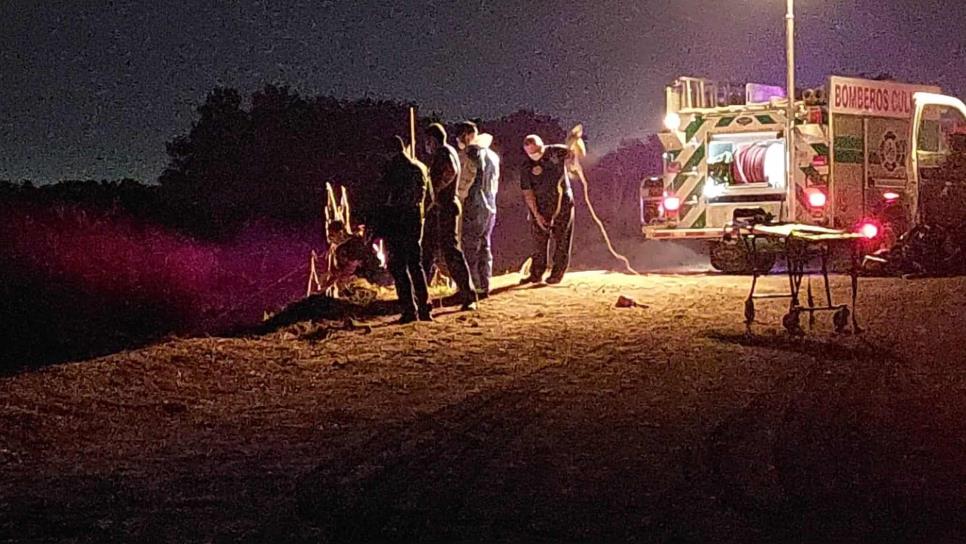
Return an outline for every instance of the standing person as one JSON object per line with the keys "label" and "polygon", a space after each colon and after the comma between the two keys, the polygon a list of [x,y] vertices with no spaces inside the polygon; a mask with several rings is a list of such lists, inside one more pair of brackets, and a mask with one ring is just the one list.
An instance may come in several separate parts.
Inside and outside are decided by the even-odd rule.
{"label": "standing person", "polygon": [[538,135],[529,135],[524,140],[523,148],[528,157],[521,172],[521,187],[529,213],[531,234],[533,242],[530,272],[520,283],[540,283],[547,268],[548,248],[552,248],[553,255],[551,271],[546,280],[548,284],[560,283],[569,266],[573,230],[574,210],[574,200],[569,175],[570,150],[565,145],[545,145]]}
{"label": "standing person", "polygon": [[380,223],[380,234],[385,241],[388,255],[388,267],[393,277],[401,310],[400,323],[409,323],[417,320],[432,321],[427,285],[422,266],[421,242],[424,223],[424,202],[427,196],[429,180],[427,169],[422,163],[409,157],[405,151],[405,145],[399,137],[395,137],[392,144],[394,149],[382,180],[386,198]]}
{"label": "standing person", "polygon": [[462,310],[476,310],[477,296],[473,288],[465,258],[459,247],[457,233],[461,212],[458,197],[458,185],[461,170],[458,155],[455,149],[446,143],[447,135],[442,125],[435,123],[426,128],[426,151],[430,158],[430,181],[434,194],[434,201],[427,212],[422,261],[426,278],[430,278],[437,249],[445,261],[448,273],[456,283],[458,288],[457,298],[462,304]]}
{"label": "standing person", "polygon": [[467,121],[458,126],[456,135],[461,163],[461,177],[458,187],[463,210],[461,239],[463,249],[473,284],[480,298],[488,297],[492,273],[493,259],[491,247],[491,236],[496,220],[496,200],[499,183],[500,157],[489,147],[493,137],[487,134],[479,134],[478,128],[474,123]]}

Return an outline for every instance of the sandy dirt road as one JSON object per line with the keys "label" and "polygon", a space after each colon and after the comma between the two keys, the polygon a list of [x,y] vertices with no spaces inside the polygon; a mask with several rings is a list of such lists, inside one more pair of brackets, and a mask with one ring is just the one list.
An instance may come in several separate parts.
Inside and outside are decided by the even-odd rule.
{"label": "sandy dirt road", "polygon": [[[501,291],[472,313],[437,312],[437,323],[397,326],[384,317],[345,331],[341,323],[300,323],[259,337],[190,339],[0,379],[0,542],[382,542],[961,542],[966,540],[966,319],[966,279],[865,279],[858,314],[867,330],[862,336],[836,336],[826,315],[804,339],[789,339],[780,328],[782,302],[761,303],[754,336],[744,336],[743,300],[751,279],[712,275],[632,275],[572,273],[560,287],[509,288],[517,276],[500,277]],[[629,296],[647,307],[614,308],[618,295]],[[835,277],[835,295],[845,297],[848,279]],[[765,290],[781,290],[787,279],[767,278]]]}

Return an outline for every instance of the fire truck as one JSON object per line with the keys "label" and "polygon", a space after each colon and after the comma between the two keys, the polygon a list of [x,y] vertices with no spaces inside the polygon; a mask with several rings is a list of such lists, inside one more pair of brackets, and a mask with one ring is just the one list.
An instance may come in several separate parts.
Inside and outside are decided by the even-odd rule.
{"label": "fire truck", "polygon": [[[665,129],[659,135],[664,148],[664,177],[644,179],[641,184],[641,228],[647,239],[665,240],[706,239],[713,267],[724,272],[747,272],[752,266],[742,246],[729,238],[729,226],[751,213],[778,222],[806,223],[841,229],[856,229],[885,247],[917,223],[929,220],[930,201],[948,193],[953,180],[948,167],[963,160],[966,135],[966,107],[961,100],[945,95],[935,86],[831,76],[823,87],[803,90],[795,99],[792,161],[785,156],[787,99],[781,88],[755,84],[717,84],[706,79],[682,77],[666,88]],[[792,162],[791,184],[785,166]],[[758,269],[770,268],[771,264],[758,262]]]}

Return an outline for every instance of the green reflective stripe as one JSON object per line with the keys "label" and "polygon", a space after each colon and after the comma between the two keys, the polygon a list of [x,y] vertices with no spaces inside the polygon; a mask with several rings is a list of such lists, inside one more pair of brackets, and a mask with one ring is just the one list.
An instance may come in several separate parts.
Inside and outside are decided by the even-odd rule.
{"label": "green reflective stripe", "polygon": [[692,173],[693,168],[694,169],[703,161],[705,153],[705,147],[703,143],[697,148],[695,150],[687,162],[687,163],[682,166],[682,171],[675,176],[672,186],[675,193],[681,188]]}
{"label": "green reflective stripe", "polygon": [[687,180],[688,175],[682,172],[677,174],[673,180],[671,188],[671,192],[676,194],[678,190],[683,184]]}
{"label": "green reflective stripe", "polygon": [[825,144],[813,144],[811,146],[817,155],[828,156],[829,152],[829,147]]}
{"label": "green reflective stripe", "polygon": [[703,161],[705,154],[705,147],[703,142],[695,151],[688,163],[689,170],[696,167]]}
{"label": "green reflective stripe", "polygon": [[690,124],[686,127],[685,132],[686,137],[685,141],[689,143],[694,136],[699,130],[704,123],[704,119],[699,115],[694,118]]}
{"label": "green reflective stripe", "polygon": [[776,122],[772,116],[768,115],[755,115],[756,120],[761,124],[775,124]]}
{"label": "green reflective stripe", "polygon": [[807,200],[804,188],[799,185],[796,189],[796,199],[801,209],[810,211],[811,207]]}
{"label": "green reflective stripe", "polygon": [[854,136],[840,136],[835,138],[834,160],[839,163],[860,164],[864,163],[864,142],[862,137]]}
{"label": "green reflective stripe", "polygon": [[858,150],[842,149],[836,148],[835,153],[835,162],[843,164],[862,164],[864,163],[862,150]]}
{"label": "green reflective stripe", "polygon": [[702,211],[701,213],[695,221],[689,228],[706,228],[706,211]]}
{"label": "green reflective stripe", "polygon": [[736,118],[736,117],[732,116],[730,117],[724,117],[719,120],[716,127],[721,128],[727,127],[731,125]]}
{"label": "green reflective stripe", "polygon": [[666,153],[668,153],[671,160],[676,160],[680,154],[682,150],[680,149],[676,149],[678,150],[671,150]]}
{"label": "green reflective stripe", "polygon": [[694,186],[689,194],[682,201],[680,216],[682,218],[687,217],[688,213],[698,204],[692,205],[687,204],[693,201],[698,203],[698,195],[702,192],[706,181],[703,175]]}
{"label": "green reflective stripe", "polygon": [[861,150],[864,148],[864,142],[862,136],[837,136],[834,142],[836,148],[846,149]]}

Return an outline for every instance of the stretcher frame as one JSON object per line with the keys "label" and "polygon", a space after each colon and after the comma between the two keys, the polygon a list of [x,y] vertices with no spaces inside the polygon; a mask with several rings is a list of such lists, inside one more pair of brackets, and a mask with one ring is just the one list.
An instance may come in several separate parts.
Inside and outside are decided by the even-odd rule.
{"label": "stretcher frame", "polygon": [[[802,314],[807,313],[809,317],[809,329],[814,328],[816,312],[833,312],[833,323],[836,333],[845,333],[850,323],[854,334],[862,332],[857,320],[856,304],[858,292],[858,279],[861,266],[860,256],[862,245],[866,239],[862,234],[812,225],[790,223],[768,224],[732,224],[729,234],[743,245],[752,264],[752,285],[745,303],[745,317],[746,331],[749,335],[756,316],[755,299],[790,299],[788,312],[782,319],[782,326],[793,336],[804,336],[800,320]],[[789,285],[788,293],[756,294],[759,277],[768,273],[758,263],[769,260],[758,258],[765,251],[758,242],[763,239],[778,243],[785,261]],[[829,280],[829,264],[832,248],[837,245],[847,245],[851,255],[851,304],[836,304],[833,300]],[[825,293],[825,304],[817,304],[812,290],[811,279],[816,274],[821,274]],[[805,304],[802,304],[802,281],[807,278]],[[817,259],[820,264],[818,271],[808,266]]]}

